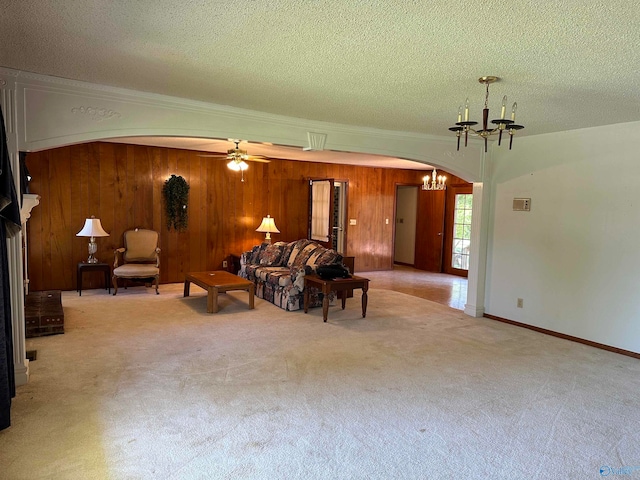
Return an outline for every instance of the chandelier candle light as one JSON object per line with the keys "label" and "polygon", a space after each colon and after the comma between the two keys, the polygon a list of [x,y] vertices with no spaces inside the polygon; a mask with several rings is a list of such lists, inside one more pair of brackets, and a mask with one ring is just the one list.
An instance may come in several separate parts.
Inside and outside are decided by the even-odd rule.
{"label": "chandelier candle light", "polygon": [[263,217],[262,221],[260,225],[256,230],[257,232],[266,233],[266,235],[264,243],[271,244],[271,233],[281,233],[276,226],[274,219],[267,215],[267,217]]}
{"label": "chandelier candle light", "polygon": [[91,218],[87,218],[83,227],[76,235],[80,237],[90,237],[88,248],[89,257],[88,258],[87,263],[91,264],[98,263],[98,260],[94,256],[97,250],[97,245],[95,241],[95,237],[105,237],[111,235],[105,231],[102,226],[100,220],[92,216]]}
{"label": "chandelier candle light", "polygon": [[484,139],[485,152],[487,152],[487,140],[491,135],[498,134],[498,145],[501,145],[501,141],[504,130],[508,130],[510,138],[509,145],[509,149],[512,149],[513,136],[517,131],[525,127],[515,123],[517,103],[513,103],[510,119],[505,118],[506,110],[507,96],[503,97],[501,112],[501,118],[490,121],[493,124],[498,126],[494,128],[488,128],[488,122],[489,110],[488,105],[489,89],[489,85],[499,80],[499,77],[493,76],[484,76],[479,78],[478,82],[486,85],[485,104],[484,102],[482,129],[476,130],[471,127],[479,123],[474,121],[469,121],[469,98],[466,99],[464,107],[464,121],[463,118],[463,107],[459,106],[457,121],[454,127],[450,127],[449,130],[455,132],[457,137],[457,150],[460,150],[460,138],[464,133],[465,141],[465,148],[467,145],[469,132]]}
{"label": "chandelier candle light", "polygon": [[[434,169],[431,176],[427,175],[423,177],[423,181],[422,190],[436,191],[437,190],[445,190],[446,188],[445,181],[446,183],[446,176],[441,176],[443,175],[438,176],[436,169]],[[431,177],[431,183],[428,181]]]}

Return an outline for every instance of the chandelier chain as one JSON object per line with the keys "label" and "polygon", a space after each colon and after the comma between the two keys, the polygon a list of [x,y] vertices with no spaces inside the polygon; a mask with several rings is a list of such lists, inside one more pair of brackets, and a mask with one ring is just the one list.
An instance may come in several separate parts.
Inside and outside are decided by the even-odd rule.
{"label": "chandelier chain", "polygon": [[484,107],[486,110],[488,107],[489,89],[489,82],[486,82],[486,91]]}

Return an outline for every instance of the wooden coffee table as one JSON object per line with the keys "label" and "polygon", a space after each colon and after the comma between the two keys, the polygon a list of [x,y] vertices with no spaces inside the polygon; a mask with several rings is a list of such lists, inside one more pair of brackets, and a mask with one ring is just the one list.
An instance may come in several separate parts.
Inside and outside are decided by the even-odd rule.
{"label": "wooden coffee table", "polygon": [[234,290],[245,290],[249,292],[249,308],[254,310],[254,284],[250,281],[225,271],[208,271],[206,272],[191,272],[186,274],[184,288],[184,297],[189,297],[190,283],[193,283],[208,291],[207,304],[207,313],[218,313],[218,294]]}
{"label": "wooden coffee table", "polygon": [[343,292],[342,299],[342,309],[344,310],[346,305],[347,291],[358,289],[362,289],[362,318],[366,317],[366,313],[368,297],[367,293],[368,289],[369,279],[363,277],[353,276],[350,278],[338,278],[331,280],[325,280],[315,274],[310,274],[304,276],[304,312],[308,313],[309,297],[309,286],[314,286],[320,289],[323,295],[323,321],[327,322],[329,303],[329,293],[332,291]]}

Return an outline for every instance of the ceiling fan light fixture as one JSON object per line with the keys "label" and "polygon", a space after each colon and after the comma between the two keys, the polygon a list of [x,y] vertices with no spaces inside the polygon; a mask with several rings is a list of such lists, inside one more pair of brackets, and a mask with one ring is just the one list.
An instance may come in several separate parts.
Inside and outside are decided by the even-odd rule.
{"label": "ceiling fan light fixture", "polygon": [[246,150],[242,150],[238,148],[234,148],[236,149],[229,149],[227,152],[228,157],[231,158],[240,158],[245,159],[249,156],[248,155]]}
{"label": "ceiling fan light fixture", "polygon": [[237,172],[238,171],[243,171],[248,169],[248,165],[245,161],[241,160],[233,159],[227,163],[227,167],[232,170]]}

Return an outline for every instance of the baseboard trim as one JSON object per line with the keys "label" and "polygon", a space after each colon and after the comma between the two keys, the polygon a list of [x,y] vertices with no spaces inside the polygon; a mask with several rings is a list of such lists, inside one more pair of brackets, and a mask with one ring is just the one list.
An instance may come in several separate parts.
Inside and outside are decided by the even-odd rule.
{"label": "baseboard trim", "polygon": [[604,344],[557,332],[543,328],[515,321],[485,313],[484,317],[505,323],[529,329],[541,333],[567,340],[587,345],[596,348],[631,357],[636,359],[640,359],[640,353],[633,352]]}
{"label": "baseboard trim", "polygon": [[410,267],[415,268],[415,264],[406,263],[404,262],[394,261],[393,263],[394,265],[398,265]]}
{"label": "baseboard trim", "polygon": [[27,384],[29,380],[29,360],[25,358],[23,365],[14,364],[14,372],[15,386],[19,386]]}
{"label": "baseboard trim", "polygon": [[474,305],[466,304],[464,310],[465,314],[475,318],[482,318],[484,315],[484,307],[482,306],[478,306]]}

